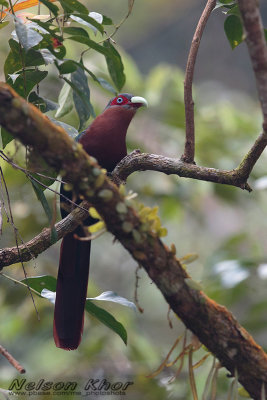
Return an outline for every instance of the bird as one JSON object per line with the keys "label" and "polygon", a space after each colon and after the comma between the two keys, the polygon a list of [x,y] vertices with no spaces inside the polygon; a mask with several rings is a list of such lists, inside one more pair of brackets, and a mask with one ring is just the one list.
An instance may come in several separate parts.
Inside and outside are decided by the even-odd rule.
{"label": "bird", "polygon": [[[85,234],[83,226],[78,226],[74,231],[66,234],[62,241],[60,249],[60,256],[56,290],[56,296],[54,314],[53,333],[55,345],[59,348],[66,350],[75,350],[80,344],[83,332],[84,316],[84,312],[87,290],[89,274],[91,243],[90,240],[83,241],[78,239],[85,236]],[[145,98],[127,93],[122,93],[111,99],[102,113],[96,117],[86,130],[77,135],[76,141],[81,144],[86,152],[97,160],[100,166],[105,169],[110,173],[121,160],[127,155],[126,140],[126,136],[128,127],[137,110],[143,106],[147,107],[147,102]],[[66,197],[72,199],[73,195],[71,191],[66,191],[62,182],[60,192],[62,196],[60,201],[62,218],[66,217],[71,210],[66,211]],[[84,221],[84,225],[89,226],[97,221],[90,216]],[[81,201],[78,198],[77,204]]]}

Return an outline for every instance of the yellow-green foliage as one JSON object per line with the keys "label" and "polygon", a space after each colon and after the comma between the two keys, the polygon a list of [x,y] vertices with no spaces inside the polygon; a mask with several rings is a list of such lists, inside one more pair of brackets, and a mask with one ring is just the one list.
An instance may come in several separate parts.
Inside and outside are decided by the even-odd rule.
{"label": "yellow-green foliage", "polygon": [[105,224],[104,221],[99,221],[94,224],[89,226],[88,229],[90,233],[96,233],[104,229],[105,228]]}
{"label": "yellow-green foliage", "polygon": [[89,210],[89,214],[94,218],[99,220],[94,224],[89,226],[88,229],[91,234],[97,233],[105,228],[105,224],[101,217],[97,211],[94,207],[90,207]]}
{"label": "yellow-green foliage", "polygon": [[167,229],[164,227],[162,227],[160,217],[158,216],[158,212],[159,208],[156,206],[152,208],[148,207],[141,203],[135,203],[136,209],[137,207],[138,214],[145,230],[151,229],[149,230],[151,230],[160,237],[166,236],[167,234]]}

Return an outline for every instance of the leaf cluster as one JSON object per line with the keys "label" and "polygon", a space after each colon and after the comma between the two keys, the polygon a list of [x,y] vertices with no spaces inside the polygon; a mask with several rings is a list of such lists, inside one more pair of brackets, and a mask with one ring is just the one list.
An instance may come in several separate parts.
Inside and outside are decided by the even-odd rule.
{"label": "leaf cluster", "polygon": [[[58,109],[56,118],[61,117],[75,107],[79,120],[79,131],[83,129],[88,119],[95,114],[90,99],[90,91],[88,83],[88,76],[105,89],[113,94],[121,90],[125,82],[124,67],[119,53],[112,43],[105,30],[105,26],[110,25],[114,26],[112,20],[98,13],[90,12],[87,7],[78,1],[61,0],[60,4],[64,14],[59,16],[60,8],[51,2],[44,0],[43,5],[48,8],[50,15],[36,15],[32,14],[31,18],[22,19],[11,12],[2,13],[3,17],[0,23],[0,27],[4,29],[8,22],[4,20],[9,17],[15,28],[9,41],[10,50],[4,64],[4,70],[7,83],[11,86],[22,96],[45,112]],[[54,65],[60,78],[66,82],[67,88],[63,86],[58,104],[39,95],[39,86],[48,75],[47,69],[49,64]],[[90,49],[90,58],[98,53],[104,56],[111,79],[116,89],[108,82],[101,77],[98,77],[84,65],[84,56]],[[83,48],[78,62],[68,57],[68,45],[70,41],[77,43]],[[3,141],[5,147],[13,138],[5,132],[2,135]],[[96,37],[98,40],[92,39],[92,35]],[[29,7],[33,4],[29,2]]]}
{"label": "leaf cluster", "polygon": [[[225,13],[227,17],[224,23],[224,30],[231,47],[233,49],[243,42],[245,38],[245,33],[243,27],[242,20],[241,20],[239,7],[237,1],[229,0],[218,0],[215,9],[220,8],[225,9],[224,14]],[[267,42],[267,29],[265,29],[265,36]]]}

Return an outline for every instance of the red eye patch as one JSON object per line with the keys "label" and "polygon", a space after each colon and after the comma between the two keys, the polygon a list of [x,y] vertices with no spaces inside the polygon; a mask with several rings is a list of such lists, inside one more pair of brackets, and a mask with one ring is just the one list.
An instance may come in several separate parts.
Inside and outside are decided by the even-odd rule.
{"label": "red eye patch", "polygon": [[129,103],[131,101],[128,98],[122,95],[120,95],[113,99],[113,100],[110,105],[124,105]]}

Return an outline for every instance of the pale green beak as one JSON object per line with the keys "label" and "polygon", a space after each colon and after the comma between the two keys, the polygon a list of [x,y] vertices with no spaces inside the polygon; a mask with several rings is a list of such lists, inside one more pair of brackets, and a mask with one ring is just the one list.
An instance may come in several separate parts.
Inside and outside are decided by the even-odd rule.
{"label": "pale green beak", "polygon": [[133,96],[131,99],[131,103],[133,103],[137,105],[139,105],[139,107],[144,106],[144,107],[148,107],[148,103],[146,99],[142,97],[138,96]]}

